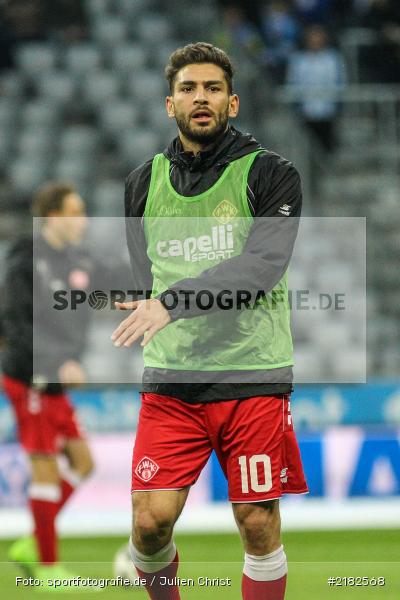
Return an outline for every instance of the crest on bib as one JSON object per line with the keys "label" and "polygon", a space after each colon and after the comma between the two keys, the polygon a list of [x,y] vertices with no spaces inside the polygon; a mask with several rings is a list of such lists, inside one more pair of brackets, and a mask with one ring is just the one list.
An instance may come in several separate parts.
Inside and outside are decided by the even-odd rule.
{"label": "crest on bib", "polygon": [[238,210],[232,203],[225,199],[224,198],[217,206],[214,210],[212,214],[217,220],[219,222],[224,225],[233,219],[237,215]]}

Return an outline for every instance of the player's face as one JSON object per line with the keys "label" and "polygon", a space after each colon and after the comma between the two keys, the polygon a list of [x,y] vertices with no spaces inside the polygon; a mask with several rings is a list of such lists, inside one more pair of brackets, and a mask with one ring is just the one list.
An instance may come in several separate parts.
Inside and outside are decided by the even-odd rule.
{"label": "player's face", "polygon": [[78,194],[72,193],[64,197],[61,210],[53,213],[48,220],[49,225],[54,229],[61,239],[66,243],[71,244],[75,244],[81,241],[87,226],[87,220],[84,202]]}
{"label": "player's face", "polygon": [[168,97],[166,102],[167,112],[170,118],[175,118],[181,135],[190,142],[202,145],[208,145],[212,143],[227,129],[229,117],[236,117],[239,107],[239,100],[236,94],[230,95],[227,83],[222,69],[214,64],[204,63],[206,64],[191,64],[184,67],[177,73],[174,86],[173,95]]}

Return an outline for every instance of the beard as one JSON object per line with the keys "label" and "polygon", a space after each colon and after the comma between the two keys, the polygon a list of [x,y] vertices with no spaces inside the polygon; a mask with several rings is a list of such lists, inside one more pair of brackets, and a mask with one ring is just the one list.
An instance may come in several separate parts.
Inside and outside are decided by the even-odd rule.
{"label": "beard", "polygon": [[217,114],[213,113],[214,125],[208,125],[192,124],[191,117],[181,113],[176,113],[175,118],[180,132],[190,141],[194,143],[205,145],[211,144],[217,140],[226,130],[228,125],[229,111],[229,106],[227,106],[226,110]]}

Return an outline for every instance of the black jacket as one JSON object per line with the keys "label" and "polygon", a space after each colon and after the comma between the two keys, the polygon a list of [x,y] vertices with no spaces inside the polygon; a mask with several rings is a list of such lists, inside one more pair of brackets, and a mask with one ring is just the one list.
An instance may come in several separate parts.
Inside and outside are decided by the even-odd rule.
{"label": "black jacket", "polygon": [[[195,156],[183,150],[179,137],[175,138],[164,153],[171,163],[170,172],[171,183],[178,193],[188,196],[197,195],[207,190],[216,182],[230,162],[257,150],[263,150],[255,159],[248,177],[248,203],[255,220],[243,252],[238,256],[222,262],[213,268],[203,271],[199,277],[178,281],[175,287],[181,290],[209,290],[216,293],[224,288],[231,289],[237,286],[237,275],[241,273],[241,284],[245,289],[270,291],[281,279],[288,266],[297,233],[302,201],[300,179],[298,173],[291,163],[275,153],[262,149],[261,145],[249,134],[243,134],[231,127],[223,135],[213,149]],[[210,383],[203,379],[202,383],[180,383],[171,380],[171,373],[160,369],[145,369],[143,384],[144,391],[174,396],[189,402],[205,402],[291,392],[292,387],[292,368],[274,369],[274,374],[267,374],[264,383],[239,382]],[[125,213],[127,218],[127,238],[136,290],[152,290],[151,264],[146,252],[146,244],[141,219],[144,213],[151,176],[152,158],[129,174],[126,180],[125,197]],[[196,317],[196,312],[184,311],[182,302],[169,312],[172,319]],[[265,224],[270,222],[267,236]],[[276,217],[269,221],[265,217]]]}
{"label": "black jacket", "polygon": [[89,320],[88,305],[84,306],[75,315],[68,309],[60,313],[52,309],[55,288],[67,290],[74,287],[74,278],[79,280],[81,289],[85,281],[88,288],[95,265],[87,253],[70,246],[61,250],[54,249],[40,236],[33,242],[32,238],[22,239],[13,244],[8,253],[1,314],[2,332],[5,342],[5,346],[2,356],[2,368],[5,374],[31,385],[33,378],[43,383],[48,393],[58,393],[61,389],[58,379],[57,369],[67,360],[79,360],[84,350]]}

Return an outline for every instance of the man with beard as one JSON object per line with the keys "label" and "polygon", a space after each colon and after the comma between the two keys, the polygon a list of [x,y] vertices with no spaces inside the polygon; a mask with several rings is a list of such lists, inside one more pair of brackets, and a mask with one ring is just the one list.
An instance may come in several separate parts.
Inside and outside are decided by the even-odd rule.
{"label": "man with beard", "polygon": [[141,407],[132,466],[133,525],[130,546],[132,559],[153,600],[180,599],[177,575],[178,555],[172,539],[173,527],[184,506],[190,487],[194,484],[214,448],[228,481],[229,496],[245,550],[242,590],[244,600],[283,600],[285,592],[287,565],[280,535],[279,499],[283,493],[306,493],[307,489],[290,412],[289,398],[292,387],[292,353],[286,273],[297,232],[301,206],[301,191],[298,173],[287,160],[262,148],[253,137],[235,130],[227,121],[238,114],[239,98],[233,91],[233,71],[228,55],[208,43],[195,43],[174,51],[165,70],[171,93],[166,100],[167,115],[177,121],[178,135],[166,150],[132,172],[127,178],[125,199],[128,244],[137,288],[141,294],[150,289],[152,296],[116,306],[131,312],[111,336],[116,347],[128,347],[142,337],[145,366]]}

